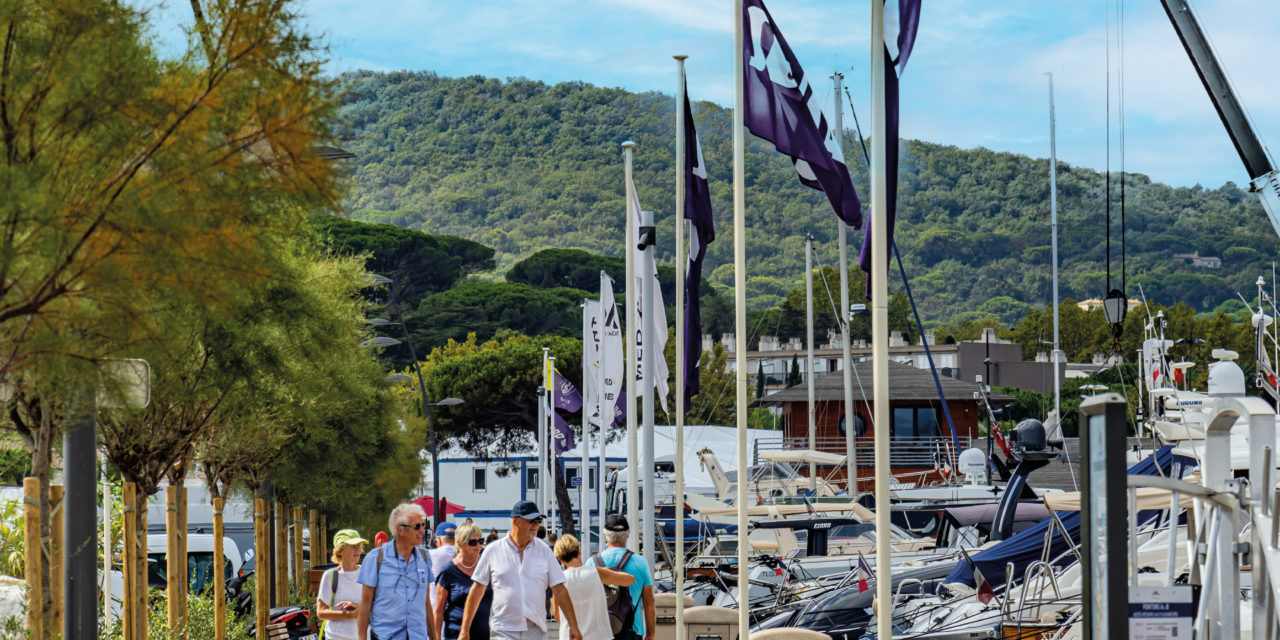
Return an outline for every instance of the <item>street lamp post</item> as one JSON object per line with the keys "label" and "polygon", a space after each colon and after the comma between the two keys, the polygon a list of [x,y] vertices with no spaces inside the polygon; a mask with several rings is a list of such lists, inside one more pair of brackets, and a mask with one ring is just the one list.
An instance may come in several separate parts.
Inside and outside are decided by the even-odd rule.
{"label": "street lamp post", "polygon": [[[431,407],[447,407],[467,402],[460,398],[445,398],[438,402],[430,402],[426,397],[426,384],[422,377],[422,371],[417,363],[417,353],[413,347],[413,342],[408,335],[408,326],[404,326],[404,315],[397,324],[382,317],[372,317],[364,323],[373,326],[386,326],[399,325],[404,335],[404,340],[382,336],[365,340],[365,347],[393,347],[402,342],[408,346],[408,353],[413,363],[413,375],[417,376],[417,389],[421,395],[422,403],[422,415],[426,420],[426,434],[428,434],[428,447],[431,451],[431,513],[431,522],[438,526],[443,515],[440,511],[440,474],[439,455],[435,445],[435,421],[431,413]],[[393,280],[384,275],[369,274],[373,284],[391,284]],[[387,375],[387,381],[406,381],[411,380],[410,376],[402,374]]]}

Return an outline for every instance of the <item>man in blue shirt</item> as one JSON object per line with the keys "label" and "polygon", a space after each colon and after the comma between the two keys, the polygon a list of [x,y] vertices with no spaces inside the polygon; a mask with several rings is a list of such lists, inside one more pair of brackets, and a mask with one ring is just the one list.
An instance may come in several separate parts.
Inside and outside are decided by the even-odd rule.
{"label": "man in blue shirt", "polygon": [[[625,566],[619,569],[634,576],[637,580],[628,587],[636,613],[632,630],[635,640],[653,640],[655,627],[655,609],[653,591],[653,583],[649,566],[639,553],[633,554]],[[599,554],[605,568],[613,568],[625,553],[630,531],[626,518],[620,514],[611,514],[606,517],[604,534],[608,549],[594,555],[585,563],[590,566],[597,566],[595,556]]]}
{"label": "man in blue shirt", "polygon": [[362,603],[358,617],[358,637],[383,640],[439,640],[438,627],[432,623],[432,612],[427,603],[435,579],[426,554],[421,547],[426,518],[425,512],[418,504],[407,503],[397,506],[391,513],[389,523],[394,539],[366,554],[356,580],[363,586]]}

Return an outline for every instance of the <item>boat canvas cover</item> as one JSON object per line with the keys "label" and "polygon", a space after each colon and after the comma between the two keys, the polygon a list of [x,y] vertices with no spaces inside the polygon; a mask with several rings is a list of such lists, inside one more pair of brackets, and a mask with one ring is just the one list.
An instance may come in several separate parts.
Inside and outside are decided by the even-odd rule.
{"label": "boat canvas cover", "polygon": [[846,459],[845,455],[814,450],[767,450],[760,452],[760,457],[770,461],[796,463],[798,464],[843,465]]}
{"label": "boat canvas cover", "polygon": [[[1014,576],[1021,576],[1030,563],[1040,560],[1044,551],[1046,532],[1053,524],[1053,518],[1047,518],[998,544],[971,556],[972,563],[961,561],[947,577],[944,583],[960,583],[976,587],[973,572],[975,564],[992,588],[1004,586],[1007,564],[1012,563]],[[1192,465],[1193,461],[1173,454],[1172,445],[1166,445],[1145,459],[1132,465],[1128,470],[1128,475],[1168,475],[1177,461],[1184,468]],[[1068,549],[1068,542],[1073,545],[1079,544],[1081,527],[1079,511],[1062,511],[1057,513],[1070,539],[1064,540],[1061,532],[1055,529],[1050,545],[1048,558],[1060,558]],[[1139,521],[1146,519],[1152,512],[1139,512]],[[1067,559],[1061,559],[1058,563],[1065,565]]]}

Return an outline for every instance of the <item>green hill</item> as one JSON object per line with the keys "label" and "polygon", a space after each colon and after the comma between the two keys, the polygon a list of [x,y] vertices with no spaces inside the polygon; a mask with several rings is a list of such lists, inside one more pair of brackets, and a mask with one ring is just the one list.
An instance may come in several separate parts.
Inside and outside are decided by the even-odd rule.
{"label": "green hill", "polygon": [[[357,154],[347,203],[355,218],[468,238],[494,248],[498,273],[545,247],[575,248],[611,256],[622,256],[623,197],[621,141],[637,141],[635,175],[642,206],[655,211],[660,232],[658,257],[669,264],[673,254],[673,98],[657,93],[638,94],[580,83],[546,84],[521,79],[445,78],[431,73],[356,73],[347,77],[351,91],[342,110],[347,148]],[[1050,297],[1048,160],[978,148],[970,150],[912,140],[903,140],[897,239],[925,319],[950,321],[968,312],[988,312],[1013,323],[1029,305],[1043,305]],[[1209,310],[1251,288],[1258,274],[1268,274],[1280,244],[1254,197],[1230,182],[1217,189],[1169,187],[1132,173],[1125,178],[1126,259],[1129,297],[1137,297],[1140,283],[1148,298]],[[820,193],[800,185],[788,160],[748,135],[747,194],[749,298],[754,309],[776,304],[803,278],[803,237],[810,232],[816,237],[816,264],[836,262],[836,219]],[[1061,296],[1082,299],[1103,297],[1105,285],[1105,175],[1059,162]],[[719,238],[711,247],[705,274],[714,287],[732,284],[730,111],[710,103],[696,103],[693,108],[710,177]],[[859,192],[866,194],[866,168],[852,132],[846,135],[847,158]],[[1195,267],[1173,255],[1192,252],[1222,258],[1222,269]],[[1112,174],[1113,239],[1118,241],[1121,211],[1119,174]],[[1118,287],[1120,245],[1113,244],[1113,277]],[[851,250],[855,255],[862,233],[851,233]]]}

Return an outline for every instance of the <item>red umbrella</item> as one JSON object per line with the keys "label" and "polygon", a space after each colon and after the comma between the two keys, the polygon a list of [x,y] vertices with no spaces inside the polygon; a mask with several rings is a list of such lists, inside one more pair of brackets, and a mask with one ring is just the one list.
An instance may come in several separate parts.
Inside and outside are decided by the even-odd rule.
{"label": "red umbrella", "polygon": [[[413,503],[420,505],[428,515],[429,518],[435,513],[434,508],[434,499],[430,496],[423,496],[413,501]],[[445,515],[457,514],[466,510],[465,506],[459,505],[442,498],[441,503],[445,510]]]}

